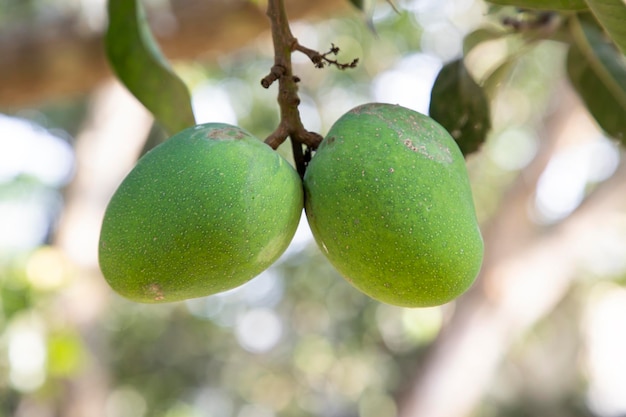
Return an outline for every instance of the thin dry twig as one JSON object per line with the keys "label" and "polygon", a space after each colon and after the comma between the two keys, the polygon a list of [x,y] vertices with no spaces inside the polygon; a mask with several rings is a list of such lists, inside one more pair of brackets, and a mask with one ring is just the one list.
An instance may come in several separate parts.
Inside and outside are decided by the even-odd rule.
{"label": "thin dry twig", "polygon": [[317,68],[323,68],[328,65],[335,65],[338,69],[343,70],[351,68],[355,68],[358,64],[359,60],[358,58],[353,59],[350,63],[341,63],[336,60],[328,58],[329,55],[337,56],[340,50],[340,48],[333,44],[331,44],[331,47],[328,52],[322,53],[319,52],[306,47],[298,43],[296,46],[296,50],[308,56],[309,58]]}

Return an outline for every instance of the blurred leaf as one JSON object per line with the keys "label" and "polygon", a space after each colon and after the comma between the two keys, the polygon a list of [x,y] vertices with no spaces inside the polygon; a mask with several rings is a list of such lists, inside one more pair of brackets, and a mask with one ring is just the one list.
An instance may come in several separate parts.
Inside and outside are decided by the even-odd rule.
{"label": "blurred leaf", "polygon": [[58,377],[71,377],[80,371],[85,359],[85,352],[83,344],[78,333],[71,329],[65,330],[51,335],[48,340],[48,355],[47,362],[48,372],[52,375]]}
{"label": "blurred leaf", "polygon": [[131,92],[155,117],[158,122],[171,134],[196,124],[192,111],[190,94],[185,84],[173,71],[159,49],[149,29],[143,9],[139,0],[109,0],[108,8],[109,16],[109,25],[105,40],[107,56],[116,74]]}
{"label": "blurred leaf", "polygon": [[463,43],[463,54],[466,55],[475,47],[480,44],[487,41],[496,40],[508,34],[509,33],[499,28],[491,27],[483,27],[477,29],[470,33],[465,36]]}
{"label": "blurred leaf", "polygon": [[613,44],[606,41],[601,30],[574,17],[570,26],[574,42],[570,48],[567,59],[567,71],[571,82],[584,101],[589,111],[607,134],[622,141],[626,140],[626,61]]}
{"label": "blurred leaf", "polygon": [[365,1],[363,0],[350,0],[348,1],[358,9],[362,11],[364,10],[364,5]]}
{"label": "blurred leaf", "polygon": [[436,79],[431,93],[430,116],[446,128],[457,142],[463,154],[467,155],[477,150],[484,141],[491,126],[488,101],[482,89],[473,79],[466,69],[462,59],[458,59],[447,64],[442,68]]}
{"label": "blurred leaf", "polygon": [[[364,20],[365,26],[369,29],[372,34],[377,35],[377,31],[374,24],[373,17],[373,12],[375,4],[375,0],[348,0],[351,4],[364,13]],[[395,8],[394,3],[389,3]]]}
{"label": "blurred leaf", "polygon": [[6,320],[11,319],[16,314],[31,307],[33,301],[32,299],[32,295],[28,287],[10,287],[6,287],[0,288],[0,300],[1,312]]}
{"label": "blurred leaf", "polygon": [[[370,9],[373,7],[375,0],[371,1],[363,0],[348,0],[353,6],[362,11],[366,10],[366,2],[369,3],[369,7]],[[400,13],[399,10],[393,0],[385,0],[392,8],[396,13]]]}
{"label": "blurred leaf", "polygon": [[488,0],[490,3],[494,3],[500,5],[506,5],[534,9],[552,10],[567,11],[580,11],[588,9],[586,2],[583,0]]}
{"label": "blurred leaf", "polygon": [[587,0],[587,3],[592,12],[624,55],[626,53],[626,2],[623,0]]}
{"label": "blurred leaf", "polygon": [[489,97],[493,98],[501,87],[503,82],[508,78],[512,70],[516,63],[517,56],[513,55],[504,60],[501,64],[490,73],[480,84],[482,85],[484,93]]}

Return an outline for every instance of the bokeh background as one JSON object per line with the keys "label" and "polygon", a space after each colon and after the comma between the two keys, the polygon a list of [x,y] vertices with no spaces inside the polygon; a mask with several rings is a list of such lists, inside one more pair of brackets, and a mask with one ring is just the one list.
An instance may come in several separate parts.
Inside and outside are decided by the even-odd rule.
{"label": "bokeh background", "polygon": [[[487,255],[479,279],[469,292],[446,306],[424,309],[397,308],[373,301],[352,288],[331,268],[314,243],[304,219],[291,246],[274,266],[244,286],[220,295],[165,305],[139,305],[121,298],[109,290],[97,267],[97,241],[104,208],[113,191],[141,154],[166,138],[143,107],[111,75],[102,52],[102,34],[106,24],[105,0],[0,0],[0,417],[309,417],[626,416],[626,176],[621,149],[599,131],[564,77],[564,46],[552,41],[528,46],[515,35],[473,49],[465,63],[478,80],[504,62],[503,73],[491,89],[493,129],[481,151],[469,157],[467,161]],[[373,101],[397,103],[427,113],[430,89],[441,65],[461,55],[464,35],[480,26],[492,26],[517,13],[512,7],[495,9],[478,0],[398,0],[399,14],[384,2],[368,5],[364,16],[344,0],[286,1],[295,36],[305,45],[325,52],[333,43],[341,48],[339,60],[361,59],[356,70],[316,69],[304,56],[294,55],[295,71],[301,78],[301,113],[306,127],[324,134],[339,116],[356,105]],[[192,91],[197,121],[235,123],[264,139],[278,124],[275,86],[265,91],[259,83],[273,64],[264,1],[229,0],[145,0],[150,23],[167,56]]]}

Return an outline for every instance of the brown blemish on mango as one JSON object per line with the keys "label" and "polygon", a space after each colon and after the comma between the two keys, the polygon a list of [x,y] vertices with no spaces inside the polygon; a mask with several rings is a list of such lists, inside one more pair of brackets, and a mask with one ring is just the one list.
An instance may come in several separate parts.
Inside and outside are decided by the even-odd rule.
{"label": "brown blemish on mango", "polygon": [[147,292],[154,301],[162,301],[166,298],[161,287],[158,283],[150,283],[147,288]]}
{"label": "brown blemish on mango", "polygon": [[246,138],[248,136],[241,129],[225,126],[226,127],[215,129],[210,130],[206,133],[206,137],[213,140],[238,140]]}

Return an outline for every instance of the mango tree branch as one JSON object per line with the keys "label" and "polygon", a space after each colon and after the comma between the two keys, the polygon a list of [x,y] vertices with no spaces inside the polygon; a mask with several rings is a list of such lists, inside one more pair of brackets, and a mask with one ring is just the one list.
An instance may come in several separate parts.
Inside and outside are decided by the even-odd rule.
{"label": "mango tree branch", "polygon": [[[322,141],[322,137],[318,133],[307,131],[302,124],[298,108],[300,102],[297,83],[301,80],[293,74],[291,55],[295,50],[307,55],[317,68],[322,68],[327,65],[333,65],[340,69],[354,68],[358,63],[358,58],[349,63],[343,64],[333,59],[328,58],[329,55],[337,55],[340,49],[333,44],[327,53],[320,53],[300,44],[291,32],[285,7],[284,0],[268,0],[267,15],[270,20],[274,51],[274,64],[269,74],[261,80],[261,85],[265,88],[269,88],[274,82],[278,80],[279,88],[277,100],[280,108],[280,122],[278,127],[266,138],[265,143],[275,149],[289,137],[291,139],[294,158],[298,172],[303,177],[307,162],[310,158],[310,151],[315,150]],[[307,152],[303,152],[302,145],[307,145]]]}
{"label": "mango tree branch", "polygon": [[278,81],[278,102],[280,109],[280,123],[276,130],[267,137],[265,141],[268,145],[275,149],[289,137],[292,141],[297,168],[301,176],[305,173],[305,162],[302,158],[302,143],[314,149],[318,146],[322,139],[321,135],[306,130],[302,123],[298,109],[299,101],[297,82],[300,80],[293,74],[291,59],[292,52],[296,49],[297,41],[291,32],[283,0],[268,0],[267,15],[271,23],[271,30],[275,53],[274,64],[269,75],[260,82],[264,88],[268,88],[274,81]]}
{"label": "mango tree branch", "polygon": [[348,63],[341,63],[336,60],[328,58],[329,55],[338,55],[340,48],[331,43],[331,47],[328,52],[324,53],[319,52],[311,49],[299,44],[296,44],[295,49],[300,52],[308,56],[317,68],[323,68],[327,65],[335,65],[338,69],[343,70],[350,68],[355,68],[358,64],[359,60],[357,57]]}

